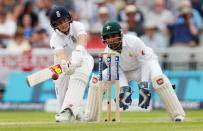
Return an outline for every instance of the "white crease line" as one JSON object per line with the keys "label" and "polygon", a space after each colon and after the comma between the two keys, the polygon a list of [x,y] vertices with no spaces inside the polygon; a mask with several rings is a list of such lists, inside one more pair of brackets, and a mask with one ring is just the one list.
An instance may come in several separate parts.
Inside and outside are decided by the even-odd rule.
{"label": "white crease line", "polygon": [[25,121],[21,122],[0,122],[0,125],[33,125],[38,124],[36,125],[45,124],[52,124],[56,122],[48,122],[44,121],[38,122],[40,121],[36,122],[28,122]]}

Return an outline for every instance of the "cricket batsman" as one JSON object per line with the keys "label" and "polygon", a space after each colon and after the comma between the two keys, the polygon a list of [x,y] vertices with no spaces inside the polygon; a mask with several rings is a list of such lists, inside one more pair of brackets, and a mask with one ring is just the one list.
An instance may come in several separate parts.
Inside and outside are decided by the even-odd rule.
{"label": "cricket batsman", "polygon": [[[120,108],[126,109],[130,106],[132,101],[131,96],[131,89],[128,82],[132,80],[136,80],[138,84],[139,90],[139,101],[138,105],[142,108],[148,108],[151,96],[149,90],[148,83],[151,82],[153,87],[160,97],[161,100],[164,104],[166,109],[170,116],[173,121],[183,121],[185,117],[185,113],[174,91],[171,83],[167,77],[163,73],[158,62],[158,58],[151,48],[147,47],[137,36],[133,35],[122,34],[121,27],[118,23],[114,22],[110,22],[103,25],[102,35],[103,43],[106,44],[105,52],[118,52],[120,59],[119,67],[120,83]],[[89,118],[88,119],[93,121],[97,119],[98,102],[96,102],[99,98],[95,95],[98,90],[98,76],[93,76],[90,84],[87,110]],[[106,82],[107,71],[105,69],[103,72],[103,78]],[[115,66],[112,61],[112,72],[115,72]],[[112,73],[112,79],[114,79],[114,74],[116,73]],[[114,59],[114,57],[111,58]]]}
{"label": "cricket batsman", "polygon": [[50,46],[53,50],[54,56],[54,64],[61,64],[64,74],[60,75],[58,79],[54,81],[55,85],[55,90],[59,106],[57,116],[56,114],[55,118],[57,122],[70,122],[76,119],[81,101],[83,100],[84,92],[89,80],[89,77],[92,71],[94,62],[93,58],[89,54],[86,49],[87,39],[87,34],[84,25],[80,22],[72,20],[72,16],[70,14],[65,8],[61,7],[55,7],[51,12],[50,23],[55,32],[52,35],[50,41]]}

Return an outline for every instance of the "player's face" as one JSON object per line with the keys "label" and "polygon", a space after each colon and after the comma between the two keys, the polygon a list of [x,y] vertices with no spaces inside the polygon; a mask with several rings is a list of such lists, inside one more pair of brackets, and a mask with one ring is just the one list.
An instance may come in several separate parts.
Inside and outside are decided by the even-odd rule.
{"label": "player's face", "polygon": [[64,19],[60,20],[56,22],[56,26],[58,30],[64,33],[68,33],[70,25],[70,23],[68,19]]}
{"label": "player's face", "polygon": [[108,47],[112,49],[113,50],[117,51],[121,51],[122,47],[122,36],[121,38],[120,34],[113,34],[109,35],[106,37],[104,42],[108,45]]}

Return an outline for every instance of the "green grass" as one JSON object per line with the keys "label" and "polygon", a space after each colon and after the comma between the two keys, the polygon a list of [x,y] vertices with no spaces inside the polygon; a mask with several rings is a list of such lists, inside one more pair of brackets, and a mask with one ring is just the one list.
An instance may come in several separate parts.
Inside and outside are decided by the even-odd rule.
{"label": "green grass", "polygon": [[104,123],[106,122],[100,123],[93,122],[91,123],[73,123],[69,124],[61,123],[55,123],[54,118],[55,113],[35,112],[11,112],[13,111],[0,112],[0,131],[55,131],[53,130],[60,131],[62,130],[67,131],[75,130],[74,131],[82,130],[80,131],[203,131],[203,110],[187,110],[186,113],[187,117],[185,122],[179,123],[171,122],[169,116],[165,111],[161,110],[158,110],[150,112],[121,112],[121,123]]}

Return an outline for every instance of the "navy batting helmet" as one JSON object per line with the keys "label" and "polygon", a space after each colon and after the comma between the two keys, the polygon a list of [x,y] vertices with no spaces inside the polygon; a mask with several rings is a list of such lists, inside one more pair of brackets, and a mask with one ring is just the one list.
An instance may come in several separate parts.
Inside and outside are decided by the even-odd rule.
{"label": "navy batting helmet", "polygon": [[63,7],[56,7],[52,9],[50,16],[50,23],[51,25],[55,30],[56,26],[57,21],[67,18],[71,24],[72,21],[72,17],[68,11]]}

